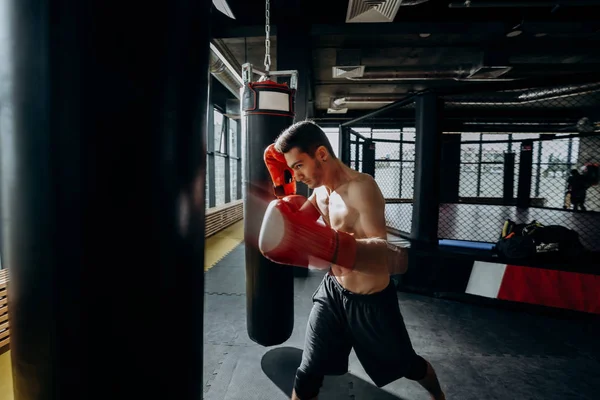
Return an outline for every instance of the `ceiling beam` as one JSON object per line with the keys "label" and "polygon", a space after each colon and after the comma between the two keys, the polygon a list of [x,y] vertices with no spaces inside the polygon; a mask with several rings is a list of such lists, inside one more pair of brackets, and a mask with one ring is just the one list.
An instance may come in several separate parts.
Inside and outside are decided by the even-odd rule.
{"label": "ceiling beam", "polygon": [[368,35],[413,34],[426,33],[437,34],[442,33],[449,34],[453,33],[462,34],[488,32],[504,32],[506,28],[504,22],[477,23],[430,22],[425,21],[421,22],[409,22],[378,24],[312,24],[310,33],[314,36],[337,35]]}
{"label": "ceiling beam", "polygon": [[[480,34],[484,33],[489,36],[497,35],[502,38],[516,23],[503,21],[473,22],[448,22],[423,21],[419,22],[400,22],[384,24],[368,24],[311,24],[310,35],[317,36],[337,35],[360,36],[407,34],[429,33],[433,35],[438,34]],[[553,34],[586,34],[593,35],[597,33],[600,28],[600,22],[538,22],[526,21],[522,28],[527,32]],[[225,38],[265,36],[265,25],[242,25],[220,14],[213,18],[212,33],[213,38]],[[272,24],[270,32],[276,36],[276,24]],[[515,39],[515,45],[523,39]],[[541,42],[545,38],[537,38]],[[551,38],[545,41],[551,42]]]}
{"label": "ceiling beam", "polygon": [[550,132],[559,133],[563,133],[570,129],[572,130],[576,120],[567,125],[553,125],[549,124],[541,125],[520,125],[516,124],[496,125],[481,125],[459,124],[450,121],[442,124],[442,131],[447,132],[476,133],[503,133],[508,132],[531,133],[537,133],[542,132],[546,133]]}
{"label": "ceiling beam", "polygon": [[562,6],[569,7],[577,7],[600,6],[598,0],[569,0],[561,5],[559,1],[553,0],[555,1],[481,1],[465,2],[457,2],[449,4],[449,8],[518,8],[539,7],[553,9],[557,9]]}
{"label": "ceiling beam", "polygon": [[331,43],[324,43],[314,42],[313,48],[320,50],[357,49],[371,50],[374,49],[392,49],[396,48],[425,49],[437,48],[438,49],[466,49],[481,50],[485,49],[496,50],[503,49],[510,52],[529,51],[533,50],[537,52],[552,53],[564,52],[565,50],[582,51],[596,51],[600,45],[600,40],[578,39],[532,38],[525,38],[516,40],[510,40],[504,37],[497,40],[481,41],[476,42],[470,41],[456,41],[451,43],[432,40],[412,40],[400,41],[386,40],[386,37],[372,38],[364,37],[362,38],[344,38],[342,45],[338,46]]}
{"label": "ceiling beam", "polygon": [[[470,107],[466,106],[461,108],[457,107],[444,107],[444,120],[470,121],[485,122],[534,122],[538,121],[549,122],[575,121],[582,117],[582,109],[552,109],[551,112],[545,108],[529,108],[531,109],[513,107],[497,108]],[[414,120],[415,116],[415,109],[405,107],[387,112],[374,120]],[[374,110],[349,110],[346,114],[340,115],[327,114],[326,110],[318,110],[315,115],[316,118],[328,118],[344,120],[355,119],[373,111]],[[364,121],[364,124],[369,125],[371,119]]]}
{"label": "ceiling beam", "polygon": [[[492,35],[496,33],[503,35],[514,27],[520,20],[518,21],[451,22],[426,21],[408,22],[399,22],[384,24],[377,24],[375,29],[374,24],[312,24],[311,31],[312,36],[333,35],[365,35],[416,34],[422,33],[441,34],[481,34]],[[600,23],[596,21],[590,22],[547,22],[525,21],[522,28],[528,32],[545,33],[559,33],[566,34],[570,33],[589,34],[597,33]]]}

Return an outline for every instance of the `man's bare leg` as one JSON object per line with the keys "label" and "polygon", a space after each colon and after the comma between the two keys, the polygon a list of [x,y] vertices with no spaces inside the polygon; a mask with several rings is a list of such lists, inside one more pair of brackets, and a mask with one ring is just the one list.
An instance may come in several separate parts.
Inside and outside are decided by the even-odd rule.
{"label": "man's bare leg", "polygon": [[[294,389],[293,391],[291,400],[306,400],[304,399],[299,399],[296,394]],[[315,397],[311,399],[305,399],[308,400],[317,400],[317,397]]]}
{"label": "man's bare leg", "polygon": [[427,360],[427,373],[424,379],[417,381],[420,385],[426,389],[432,397],[433,400],[447,400],[442,390],[434,370],[430,363]]}

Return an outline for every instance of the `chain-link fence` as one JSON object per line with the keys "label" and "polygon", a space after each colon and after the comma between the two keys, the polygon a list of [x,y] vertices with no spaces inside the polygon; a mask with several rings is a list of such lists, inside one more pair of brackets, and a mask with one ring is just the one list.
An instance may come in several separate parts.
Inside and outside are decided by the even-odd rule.
{"label": "chain-link fence", "polygon": [[386,201],[386,220],[389,227],[399,232],[411,233],[415,159],[415,130],[414,126],[399,128],[375,129],[364,127],[350,129],[350,167],[365,173],[365,167],[363,159],[364,145],[374,146],[375,152],[374,178]]}
{"label": "chain-link fence", "polygon": [[362,166],[363,154],[363,146],[365,141],[365,137],[360,133],[356,131],[351,129],[350,134],[351,139],[350,142],[350,168],[354,169],[357,171],[362,171],[363,165]]}
{"label": "chain-link fence", "polygon": [[598,164],[600,160],[600,83],[587,84],[453,96],[444,96],[444,134],[460,134],[460,165],[454,169],[459,176],[457,202],[442,204],[440,209],[439,238],[494,242],[498,240],[504,221],[510,219],[518,223],[528,223],[535,219],[545,225],[561,225],[578,232],[584,245],[592,250],[600,250],[600,186],[598,182]]}
{"label": "chain-link fence", "polygon": [[[415,161],[415,154],[414,147],[415,131],[413,126],[400,129],[392,130],[373,130],[372,136],[376,147],[375,170],[375,179],[386,201],[386,219],[389,227],[399,232],[411,233]],[[398,139],[391,139],[390,136],[396,136]]]}
{"label": "chain-link fence", "polygon": [[[443,132],[438,237],[444,239],[497,242],[505,220],[510,219],[517,223],[528,223],[535,220],[544,225],[559,225],[575,230],[580,236],[582,243],[590,250],[600,250],[600,186],[598,182],[598,164],[600,160],[600,82],[539,88],[513,89],[479,93],[440,95],[444,105],[441,126]],[[395,129],[351,128],[347,152],[350,167],[364,172],[363,148],[366,143],[375,145],[375,161],[374,176],[386,200],[386,220],[389,228],[406,233],[411,232],[415,160],[415,125],[414,102],[408,101],[394,108],[404,116]]]}

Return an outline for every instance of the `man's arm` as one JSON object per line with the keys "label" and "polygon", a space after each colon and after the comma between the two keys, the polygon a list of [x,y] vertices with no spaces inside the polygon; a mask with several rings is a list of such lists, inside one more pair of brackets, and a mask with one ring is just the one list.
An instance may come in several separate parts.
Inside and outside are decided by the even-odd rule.
{"label": "man's arm", "polygon": [[385,218],[385,201],[381,192],[377,184],[372,178],[368,177],[355,182],[349,187],[348,196],[352,203],[351,205],[358,211],[358,221],[366,237],[357,239],[357,251],[354,269],[361,272],[368,273],[377,273],[388,272],[388,257],[387,232]]}

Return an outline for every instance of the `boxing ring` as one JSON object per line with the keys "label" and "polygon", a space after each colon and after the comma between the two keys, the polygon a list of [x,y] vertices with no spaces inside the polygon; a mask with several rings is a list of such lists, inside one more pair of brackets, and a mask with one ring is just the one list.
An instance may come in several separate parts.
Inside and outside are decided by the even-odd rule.
{"label": "boxing ring", "polygon": [[[499,239],[503,223],[507,218],[519,223],[526,223],[536,220],[545,225],[560,225],[578,232],[582,243],[589,251],[600,251],[600,230],[581,229],[587,225],[600,226],[600,213],[582,213],[559,210],[530,208],[526,209],[518,209],[512,206],[471,204],[441,204],[439,209],[438,234],[439,239],[450,239],[479,242],[496,243]],[[388,227],[401,232],[411,232],[412,203],[390,203],[386,205],[385,214]]]}

